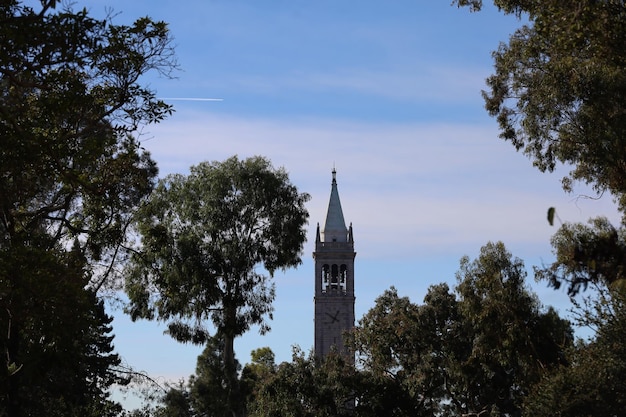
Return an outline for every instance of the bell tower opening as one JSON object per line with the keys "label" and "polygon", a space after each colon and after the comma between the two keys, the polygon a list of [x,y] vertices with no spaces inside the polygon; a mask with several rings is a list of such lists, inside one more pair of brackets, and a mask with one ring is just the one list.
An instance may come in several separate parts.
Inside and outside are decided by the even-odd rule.
{"label": "bell tower opening", "polygon": [[340,265],[334,264],[331,265],[327,264],[322,265],[321,271],[322,289],[322,293],[324,294],[328,292],[338,292],[346,296],[347,288],[348,268],[345,263]]}

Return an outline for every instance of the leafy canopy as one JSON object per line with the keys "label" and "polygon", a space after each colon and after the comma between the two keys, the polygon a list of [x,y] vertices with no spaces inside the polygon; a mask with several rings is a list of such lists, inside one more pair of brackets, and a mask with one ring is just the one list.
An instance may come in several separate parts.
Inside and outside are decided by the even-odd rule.
{"label": "leafy canopy", "polygon": [[210,324],[215,330],[213,337],[223,342],[223,366],[228,396],[224,404],[235,415],[244,415],[234,352],[234,338],[244,333],[253,325],[259,325],[261,332],[270,330],[265,317],[271,317],[275,292],[269,277],[260,272],[263,267],[271,276],[277,270],[298,265],[305,238],[305,227],[308,217],[304,204],[309,198],[308,194],[299,192],[291,183],[285,170],[273,168],[269,160],[256,156],[241,161],[235,156],[222,162],[202,163],[191,168],[190,175],[171,175],[162,180],[138,215],[137,229],[141,237],[141,246],[132,256],[127,270],[126,289],[130,302],[128,309],[133,319],[143,318],[167,321],[169,334],[178,341],[201,344],[210,339]]}
{"label": "leafy canopy", "polygon": [[526,289],[524,279],[526,274],[521,260],[512,257],[502,243],[489,243],[481,249],[480,256],[472,262],[466,257],[461,260],[461,267],[457,275],[459,283],[453,294],[445,283],[431,287],[422,305],[412,304],[408,298],[399,296],[393,288],[377,299],[376,304],[359,322],[354,334],[354,345],[365,375],[365,383],[356,389],[357,403],[368,409],[381,409],[388,415],[520,415],[526,395],[543,374],[561,363],[563,352],[572,343],[572,333],[568,322],[559,318],[554,310],[542,308],[535,296]]}
{"label": "leafy canopy", "polygon": [[115,25],[108,19],[93,19],[85,9],[75,12],[69,4],[57,7],[57,1],[22,2],[10,0],[0,2],[0,220],[0,352],[5,359],[0,367],[0,415],[114,415],[120,407],[108,399],[107,390],[113,384],[125,381],[116,373],[120,360],[113,352],[110,321],[96,292],[108,281],[134,209],[154,186],[157,170],[148,153],[141,149],[137,132],[142,126],[163,120],[172,110],[139,81],[146,72],[157,71],[166,75],[176,66],[166,24],[143,18],[128,26]]}
{"label": "leafy canopy", "polygon": [[573,417],[585,415],[621,415],[626,406],[626,322],[626,298],[621,291],[608,290],[599,286],[597,295],[586,299],[585,307],[579,310],[578,323],[596,329],[596,336],[587,343],[578,343],[575,349],[568,351],[568,366],[560,367],[549,374],[530,392],[525,408],[524,416],[554,416]]}
{"label": "leafy canopy", "polygon": [[76,238],[91,261],[111,261],[119,244],[124,240],[131,211],[152,189],[157,172],[156,165],[141,147],[135,132],[142,126],[160,121],[171,112],[172,108],[154,97],[154,92],[140,84],[141,76],[150,71],[168,74],[176,65],[166,24],[143,17],[130,26],[120,26],[90,17],[86,9],[75,11],[68,6],[54,11],[55,1],[42,1],[41,11],[12,0],[1,4],[0,51],[0,136],[2,140],[0,161],[0,246],[13,246],[37,228],[44,227],[55,243],[71,244]]}
{"label": "leafy canopy", "polygon": [[114,384],[124,384],[129,381],[119,373],[120,358],[113,351],[111,319],[105,312],[103,303],[92,290],[86,288],[90,278],[79,251],[66,251],[59,248],[42,250],[34,241],[31,246],[0,248],[0,350],[4,359],[0,371],[0,415],[22,416],[31,415],[90,415],[112,415],[119,408],[109,398],[107,389]]}
{"label": "leafy canopy", "polygon": [[270,313],[274,292],[266,277],[256,269],[259,265],[272,274],[278,269],[299,265],[308,214],[303,205],[310,196],[301,193],[290,183],[286,172],[282,169],[274,170],[267,159],[258,156],[243,160],[232,157],[222,162],[202,163],[191,168],[190,175],[174,174],[161,180],[148,202],[141,210],[138,217],[138,227],[142,245],[132,258],[132,262],[127,271],[127,290],[131,303],[129,310],[133,318],[144,318],[168,321],[170,334],[178,340],[203,343],[208,334],[204,323],[209,317],[218,331],[240,335],[254,324],[262,324],[264,315]]}
{"label": "leafy canopy", "polygon": [[[572,190],[572,181],[581,181],[591,185],[598,192],[608,191],[616,195],[622,209],[626,209],[626,166],[623,162],[626,158],[626,30],[626,7],[623,1],[611,0],[578,0],[565,2],[557,0],[494,0],[494,4],[506,13],[513,13],[528,20],[513,35],[494,52],[495,73],[486,80],[490,90],[483,93],[488,112],[499,121],[502,137],[531,158],[534,165],[543,171],[553,171],[559,162],[572,167],[571,173],[563,179],[564,190]],[[483,6],[481,0],[454,0],[455,4],[477,10]]]}

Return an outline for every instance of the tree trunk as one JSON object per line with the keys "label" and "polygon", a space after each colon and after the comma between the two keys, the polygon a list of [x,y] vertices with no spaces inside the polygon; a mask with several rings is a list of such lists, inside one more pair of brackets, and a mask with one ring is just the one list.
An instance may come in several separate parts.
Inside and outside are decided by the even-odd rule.
{"label": "tree trunk", "polygon": [[[19,378],[20,380],[19,370],[13,370],[12,374],[9,367],[18,356],[17,354],[19,350],[19,334],[16,323],[14,323],[9,309],[7,308],[6,310],[8,314],[8,328],[5,355],[6,353],[6,370],[3,370],[3,377],[6,376],[5,381],[6,386],[2,387],[6,397],[6,412],[8,416],[17,416],[21,414],[20,410],[19,389]],[[15,366],[20,366],[19,364],[15,363]]]}
{"label": "tree trunk", "polygon": [[242,400],[240,390],[236,366],[234,351],[234,339],[235,337],[234,330],[236,323],[236,307],[230,306],[225,306],[224,310],[225,314],[225,328],[223,333],[224,341],[224,348],[223,355],[225,375],[228,385],[228,405],[233,417],[244,417]]}

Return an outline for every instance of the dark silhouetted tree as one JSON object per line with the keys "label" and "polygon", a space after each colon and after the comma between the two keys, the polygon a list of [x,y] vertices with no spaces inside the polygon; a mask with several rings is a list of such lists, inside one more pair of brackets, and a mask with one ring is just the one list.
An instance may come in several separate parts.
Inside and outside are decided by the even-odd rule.
{"label": "dark silhouetted tree", "polygon": [[4,1],[0,3],[0,205],[0,349],[5,360],[0,368],[0,406],[7,415],[110,415],[116,407],[109,408],[105,391],[115,381],[120,381],[113,371],[120,360],[112,352],[110,320],[94,292],[107,283],[134,209],[153,187],[157,171],[154,163],[140,145],[136,133],[140,127],[162,120],[172,109],[154,97],[154,93],[139,83],[140,76],[151,70],[167,73],[175,67],[166,24],[143,18],[128,26],[114,25],[109,19],[99,20],[90,17],[86,10],[75,11],[68,5],[59,5],[53,0],[35,2]]}
{"label": "dark silhouetted tree", "polygon": [[0,369],[0,414],[13,417],[36,415],[65,416],[113,416],[120,412],[121,408],[110,400],[107,391],[114,384],[123,384],[128,382],[117,370],[120,363],[119,357],[113,353],[111,319],[105,312],[103,304],[87,286],[89,279],[84,267],[84,262],[78,251],[67,252],[63,250],[40,249],[33,245],[0,250],[0,349],[3,359]]}
{"label": "dark silhouetted tree", "polygon": [[587,303],[577,310],[580,324],[597,330],[593,339],[585,343],[581,341],[568,352],[568,366],[563,366],[548,374],[544,378],[532,391],[525,402],[524,415],[529,417],[556,416],[568,417],[591,416],[620,416],[626,408],[626,298],[621,290],[603,290],[601,286],[597,288],[599,295],[587,298]]}

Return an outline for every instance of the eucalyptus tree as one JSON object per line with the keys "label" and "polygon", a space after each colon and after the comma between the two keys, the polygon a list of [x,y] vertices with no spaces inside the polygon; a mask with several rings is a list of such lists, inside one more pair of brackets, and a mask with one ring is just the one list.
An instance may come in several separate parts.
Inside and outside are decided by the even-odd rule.
{"label": "eucalyptus tree", "polygon": [[553,236],[551,241],[556,258],[554,262],[547,266],[535,269],[537,278],[547,281],[557,289],[565,282],[569,295],[576,295],[580,289],[585,289],[589,286],[611,287],[624,290],[626,281],[626,229],[614,227],[604,216],[588,220],[588,224],[570,223],[564,223]]}
{"label": "eucalyptus tree", "polygon": [[347,357],[336,352],[332,352],[321,361],[313,354],[306,355],[298,348],[294,348],[291,362],[286,362],[270,367],[263,366],[261,378],[255,382],[256,391],[248,405],[249,417],[278,417],[283,416],[306,417],[327,417],[356,416],[363,415],[355,408],[354,399],[355,393],[360,387],[359,379],[353,363]]}
{"label": "eucalyptus tree", "polygon": [[165,23],[143,18],[128,26],[116,25],[109,19],[94,19],[85,9],[76,11],[53,0],[24,2],[9,0],[0,3],[0,242],[0,352],[5,360],[0,368],[1,403],[8,415],[105,415],[109,412],[99,408],[107,388],[117,380],[109,374],[120,360],[111,352],[110,319],[104,312],[96,292],[107,280],[134,209],[153,187],[157,172],[155,164],[141,147],[137,133],[143,126],[162,120],[172,109],[156,98],[153,92],[141,84],[141,77],[151,70],[166,74],[176,67],[169,33]]}
{"label": "eucalyptus tree", "polygon": [[[0,246],[5,247],[20,246],[30,233],[44,227],[52,245],[78,242],[89,262],[111,261],[124,238],[130,215],[140,200],[149,193],[154,184],[157,172],[156,165],[141,147],[137,133],[144,125],[160,121],[171,112],[171,107],[156,98],[154,92],[140,83],[142,76],[151,71],[167,74],[176,67],[167,25],[143,17],[130,26],[114,25],[109,19],[99,20],[91,17],[85,9],[77,11],[65,6],[56,11],[56,0],[41,0],[39,8],[12,0],[1,4],[0,51],[0,136],[3,140],[0,161]],[[103,285],[98,280],[93,286]]]}
{"label": "eucalyptus tree", "polygon": [[[571,297],[590,286],[623,298],[626,281],[624,274],[626,263],[626,164],[626,51],[626,6],[623,1],[606,0],[544,1],[494,0],[494,4],[506,13],[511,13],[523,18],[525,22],[494,54],[495,72],[487,81],[489,90],[483,93],[488,112],[499,121],[502,137],[531,158],[533,165],[544,171],[553,171],[560,162],[572,169],[563,180],[563,188],[570,192],[575,181],[580,181],[592,186],[599,193],[610,192],[615,198],[622,213],[622,224],[616,228],[605,218],[591,219],[588,225],[564,223],[552,238],[556,260],[550,265],[536,269],[536,277],[546,280],[556,289],[565,284]],[[609,330],[620,327],[617,321],[601,320],[596,322],[594,338],[587,344],[580,344],[571,354],[571,366],[560,368],[542,382],[534,392],[528,406],[527,415],[619,415],[625,407],[618,399],[624,391],[624,375],[623,352],[616,353],[623,344],[622,333]],[[456,4],[478,10],[483,4],[481,0],[454,0]],[[624,304],[620,302],[612,305],[616,317],[624,315]],[[594,303],[605,306],[611,303],[599,296]],[[553,217],[554,211],[549,211],[549,221]]]}
{"label": "eucalyptus tree", "polygon": [[[369,410],[382,410],[386,415],[409,416],[438,416],[479,415],[520,416],[528,393],[545,373],[561,364],[564,353],[571,345],[573,337],[569,323],[559,317],[553,309],[545,309],[523,284],[526,274],[521,260],[512,257],[502,243],[489,243],[482,248],[479,257],[472,261],[464,256],[458,275],[458,285],[453,293],[446,284],[431,286],[422,305],[413,304],[407,297],[400,297],[395,289],[388,290],[376,300],[376,304],[360,321],[354,332],[353,343],[362,372],[367,376],[357,393],[358,409],[365,413]],[[378,389],[364,390],[369,385]]]}
{"label": "eucalyptus tree", "polygon": [[502,242],[485,244],[476,260],[471,261],[465,256],[461,261],[461,267],[457,275],[459,283],[456,290],[459,296],[459,310],[464,320],[470,348],[464,360],[456,364],[464,399],[461,409],[466,412],[519,416],[529,392],[545,373],[563,364],[564,353],[573,344],[573,332],[568,321],[560,318],[554,309],[543,307],[537,298],[525,285],[526,272],[522,261],[508,253]]}
{"label": "eucalyptus tree", "polygon": [[[617,197],[623,211],[626,207],[626,168],[622,162],[626,157],[626,75],[626,34],[623,29],[626,22],[626,5],[621,1],[606,0],[544,1],[494,0],[494,4],[503,12],[523,17],[525,23],[511,35],[507,43],[502,43],[494,53],[495,73],[487,79],[488,91],[483,93],[488,112],[499,121],[502,137],[531,158],[533,165],[543,171],[553,171],[559,162],[571,166],[572,170],[563,181],[564,188],[571,191],[572,181],[583,181],[599,192],[609,191]],[[482,7],[482,0],[454,0],[456,4],[477,10]]]}
{"label": "eucalyptus tree", "polygon": [[300,262],[308,215],[304,205],[310,195],[298,191],[290,181],[286,170],[273,168],[269,160],[259,156],[241,160],[235,156],[221,162],[204,162],[192,167],[189,175],[175,174],[162,179],[137,217],[137,230],[141,238],[141,245],[131,258],[126,274],[126,289],[130,302],[128,311],[133,319],[146,318],[167,322],[168,332],[177,341],[204,344],[211,336],[223,340],[223,359],[229,391],[228,405],[233,415],[242,414],[233,340],[257,324],[262,332],[270,330],[266,318],[271,318],[275,293],[270,278],[276,270],[297,266]]}
{"label": "eucalyptus tree", "polygon": [[553,416],[572,417],[596,415],[616,416],[622,414],[626,406],[626,296],[622,290],[610,289],[597,285],[596,289],[599,295],[586,297],[586,302],[579,306],[577,318],[579,325],[587,326],[596,329],[595,337],[586,342],[579,341],[575,348],[567,352],[568,366],[563,366],[548,374],[533,390],[525,403],[524,416]]}
{"label": "eucalyptus tree", "polygon": [[420,416],[436,415],[450,401],[444,401],[446,394],[445,388],[452,388],[453,383],[448,374],[449,364],[446,359],[453,352],[466,345],[466,340],[457,329],[461,321],[455,296],[449,290],[446,283],[429,288],[424,305],[416,305],[407,296],[400,297],[393,286],[377,298],[375,304],[359,321],[350,340],[353,348],[357,354],[357,362],[362,380],[356,392],[359,415]]}
{"label": "eucalyptus tree", "polygon": [[[560,164],[572,168],[561,184],[566,191],[572,191],[574,183],[578,181],[586,183],[599,193],[611,192],[619,204],[623,224],[626,219],[626,128],[626,33],[623,29],[626,24],[626,6],[623,1],[604,0],[546,1],[494,0],[494,5],[504,12],[523,18],[523,24],[493,54],[496,72],[487,79],[488,90],[483,92],[487,111],[499,121],[501,138],[513,144],[516,150],[522,150],[540,171],[552,171]],[[579,262],[585,265],[605,263],[601,273],[579,274],[567,278],[554,272],[558,265],[552,267],[552,273],[547,273],[550,284],[558,288],[564,282],[569,284],[568,291],[574,294],[601,275],[606,283],[620,280],[620,270],[609,271],[605,262],[592,252],[603,245],[613,259],[626,259],[626,249],[615,240],[606,239],[605,228],[593,232],[601,240],[588,242],[591,248],[581,248],[574,258],[566,262],[562,256],[564,251],[555,248],[560,254],[559,264]],[[483,0],[453,0],[454,4],[479,11],[483,5]],[[561,234],[568,233],[566,226]]]}

